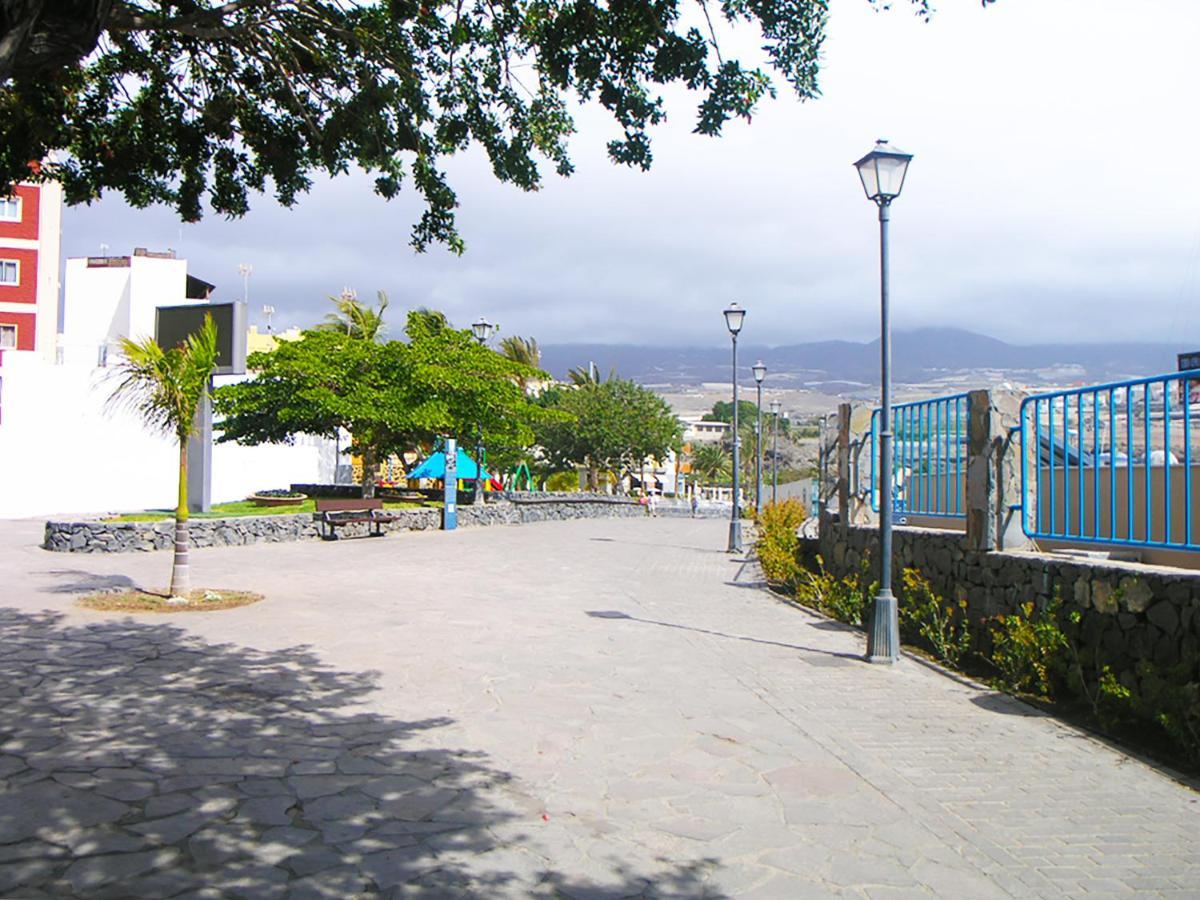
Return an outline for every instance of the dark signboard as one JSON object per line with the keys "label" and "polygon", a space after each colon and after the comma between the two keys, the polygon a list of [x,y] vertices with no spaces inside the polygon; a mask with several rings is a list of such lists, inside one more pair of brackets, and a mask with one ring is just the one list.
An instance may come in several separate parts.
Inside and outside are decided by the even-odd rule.
{"label": "dark signboard", "polygon": [[[1177,392],[1177,401],[1191,403],[1200,402],[1200,378],[1194,381],[1189,378],[1180,381]],[[1177,364],[1179,372],[1191,372],[1200,369],[1200,351],[1189,352],[1177,354]],[[1187,397],[1185,402],[1185,383],[1187,386],[1186,390]]]}
{"label": "dark signboard", "polygon": [[156,311],[155,340],[164,348],[176,347],[202,327],[205,315],[211,315],[217,328],[218,342],[218,366],[214,373],[218,375],[243,374],[245,370],[246,350],[246,308],[244,302],[237,301],[229,303],[170,306],[158,307]]}

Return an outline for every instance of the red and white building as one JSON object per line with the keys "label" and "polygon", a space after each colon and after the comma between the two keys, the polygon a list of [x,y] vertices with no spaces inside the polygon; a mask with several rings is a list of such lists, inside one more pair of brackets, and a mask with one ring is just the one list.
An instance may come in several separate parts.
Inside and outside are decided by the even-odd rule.
{"label": "red and white building", "polygon": [[59,279],[62,209],[62,189],[55,183],[17,185],[13,197],[0,197],[0,351],[35,351],[50,362],[55,359],[58,329]]}

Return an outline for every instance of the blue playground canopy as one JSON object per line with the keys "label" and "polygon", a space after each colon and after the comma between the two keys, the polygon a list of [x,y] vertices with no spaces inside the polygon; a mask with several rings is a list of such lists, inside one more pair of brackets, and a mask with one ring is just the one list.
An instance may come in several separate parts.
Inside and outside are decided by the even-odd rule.
{"label": "blue playground canopy", "polygon": [[[430,479],[439,480],[445,477],[446,465],[445,454],[443,450],[439,450],[433,453],[409,472],[407,477],[411,479]],[[456,478],[461,479],[472,480],[476,478],[476,463],[459,447],[456,453]],[[480,477],[485,479],[489,477],[488,471],[484,468]]]}

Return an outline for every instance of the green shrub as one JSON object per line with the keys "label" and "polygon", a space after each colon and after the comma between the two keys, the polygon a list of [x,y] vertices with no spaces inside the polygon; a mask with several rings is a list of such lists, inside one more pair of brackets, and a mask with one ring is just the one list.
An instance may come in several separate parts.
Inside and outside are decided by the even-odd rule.
{"label": "green shrub", "polygon": [[767,581],[777,585],[792,587],[798,583],[802,569],[798,556],[800,544],[798,530],[806,517],[803,505],[794,498],[775,503],[765,504],[756,516],[758,533],[755,550]]}
{"label": "green shrub", "polygon": [[548,477],[545,484],[547,491],[564,492],[571,492],[579,490],[579,474],[574,470],[569,471],[555,472]]}
{"label": "green shrub", "polygon": [[1057,597],[1043,609],[1036,611],[1033,603],[1028,602],[1022,605],[1020,614],[999,615],[992,620],[992,636],[993,646],[990,660],[1000,672],[1005,685],[1014,692],[1024,692],[1048,699],[1054,697],[1054,674],[1064,669],[1063,655],[1068,646],[1067,638],[1059,624],[1058,615],[1062,601]]}
{"label": "green shrub", "polygon": [[967,604],[964,599],[956,604],[937,595],[928,580],[917,569],[907,568],[902,573],[903,592],[898,610],[901,632],[909,640],[920,640],[943,662],[952,667],[957,667],[960,661],[970,650],[971,638],[966,616]]}
{"label": "green shrub", "polygon": [[1194,661],[1187,661],[1177,666],[1160,668],[1145,660],[1137,668],[1139,679],[1139,695],[1131,700],[1135,713],[1141,718],[1152,721],[1162,728],[1178,749],[1193,763],[1200,763],[1200,683],[1196,679],[1196,666]]}
{"label": "green shrub", "polygon": [[798,602],[814,608],[844,623],[862,627],[864,615],[878,584],[869,582],[869,562],[864,560],[858,572],[840,579],[825,570],[822,557],[817,556],[817,570],[802,568],[796,592]]}

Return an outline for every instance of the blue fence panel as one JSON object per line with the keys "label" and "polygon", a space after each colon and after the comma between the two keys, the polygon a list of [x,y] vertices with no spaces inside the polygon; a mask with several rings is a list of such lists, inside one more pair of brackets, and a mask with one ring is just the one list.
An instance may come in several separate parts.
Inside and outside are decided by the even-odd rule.
{"label": "blue fence panel", "polygon": [[[892,409],[893,448],[892,483],[893,509],[900,514],[946,518],[964,518],[967,451],[968,405],[966,393],[920,401],[894,405]],[[880,492],[878,435],[880,410],[873,412],[870,437],[871,507],[878,513]]]}
{"label": "blue fence panel", "polygon": [[1200,403],[1200,372],[1192,371],[1043,393],[1027,397],[1021,408],[1022,494],[1022,527],[1033,538],[1191,550],[1199,549],[1192,527],[1200,497],[1193,492],[1193,406]]}

